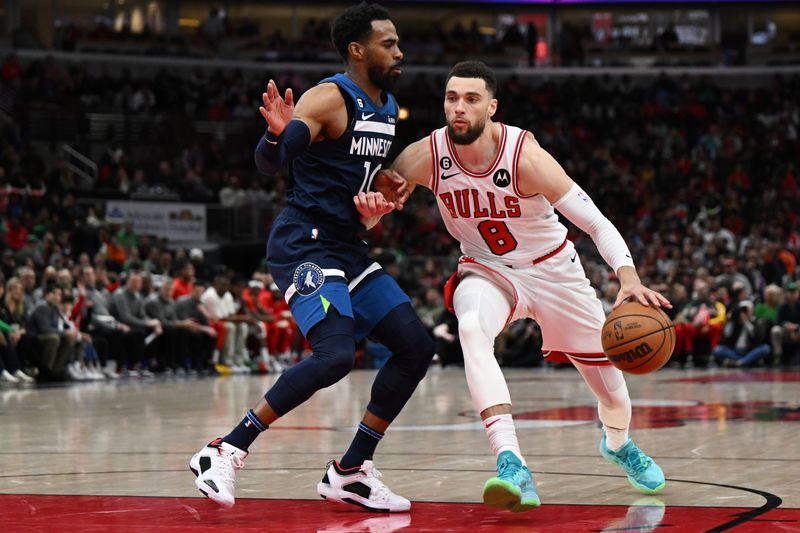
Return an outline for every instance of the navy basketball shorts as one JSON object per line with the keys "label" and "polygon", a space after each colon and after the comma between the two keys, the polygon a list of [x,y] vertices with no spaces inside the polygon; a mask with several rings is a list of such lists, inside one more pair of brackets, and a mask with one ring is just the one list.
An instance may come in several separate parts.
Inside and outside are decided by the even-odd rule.
{"label": "navy basketball shorts", "polygon": [[288,304],[301,331],[305,335],[324,318],[332,306],[340,315],[353,318],[355,322],[355,340],[359,341],[368,335],[381,320],[394,308],[410,300],[392,277],[385,273],[379,264],[368,257],[366,243],[355,239],[342,240],[340,234],[327,233],[323,227],[283,211],[276,219],[271,232],[267,249],[270,272]]}

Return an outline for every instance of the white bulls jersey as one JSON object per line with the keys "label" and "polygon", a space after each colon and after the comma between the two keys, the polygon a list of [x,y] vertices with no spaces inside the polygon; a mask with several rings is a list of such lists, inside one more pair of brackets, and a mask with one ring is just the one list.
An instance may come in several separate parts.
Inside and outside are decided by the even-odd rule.
{"label": "white bulls jersey", "polygon": [[441,215],[450,234],[460,242],[462,254],[476,259],[511,265],[520,265],[541,257],[559,248],[565,241],[567,230],[559,221],[553,207],[543,195],[537,194],[526,196],[520,193],[517,183],[517,164],[526,130],[501,124],[502,133],[495,160],[488,168],[478,172],[468,170],[459,161],[453,144],[449,138],[446,127],[433,131],[430,136],[431,148],[435,162],[430,187],[436,197]]}

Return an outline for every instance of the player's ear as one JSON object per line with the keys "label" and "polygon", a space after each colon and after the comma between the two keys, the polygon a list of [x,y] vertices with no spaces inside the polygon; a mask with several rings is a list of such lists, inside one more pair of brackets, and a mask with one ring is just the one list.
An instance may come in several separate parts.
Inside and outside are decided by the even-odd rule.
{"label": "player's ear", "polygon": [[357,42],[352,42],[348,44],[348,51],[351,57],[356,60],[361,60],[364,58],[365,52],[364,46]]}
{"label": "player's ear", "polygon": [[498,102],[496,98],[491,98],[488,111],[488,115],[490,118],[493,117],[497,110],[497,108]]}

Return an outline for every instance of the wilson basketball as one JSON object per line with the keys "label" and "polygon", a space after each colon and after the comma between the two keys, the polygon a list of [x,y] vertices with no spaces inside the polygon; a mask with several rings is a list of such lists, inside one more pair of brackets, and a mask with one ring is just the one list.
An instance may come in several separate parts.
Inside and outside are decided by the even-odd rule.
{"label": "wilson basketball", "polygon": [[627,302],[616,309],[607,317],[602,330],[602,345],[605,354],[614,366],[626,372],[636,374],[644,374],[653,372],[664,366],[671,356],[675,345],[675,333],[674,326],[668,316],[659,307],[645,306],[637,302]]}

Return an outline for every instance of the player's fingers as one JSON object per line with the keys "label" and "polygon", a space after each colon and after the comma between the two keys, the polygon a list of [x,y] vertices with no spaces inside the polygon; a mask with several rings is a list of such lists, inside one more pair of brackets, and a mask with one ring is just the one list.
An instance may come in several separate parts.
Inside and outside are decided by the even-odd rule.
{"label": "player's fingers", "polygon": [[650,306],[650,303],[646,297],[646,295],[641,291],[637,291],[634,295],[637,300],[643,305],[648,306]]}
{"label": "player's fingers", "polygon": [[366,196],[366,204],[368,208],[372,211],[376,211],[376,199],[374,195],[370,195]]}
{"label": "player's fingers", "polygon": [[660,293],[659,292],[655,292],[656,295],[662,307],[671,308],[672,308],[672,305],[668,298],[667,298]]}
{"label": "player's fingers", "polygon": [[284,99],[287,106],[292,106],[293,104],[293,92],[291,88],[287,88],[285,92],[285,97]]}
{"label": "player's fingers", "polygon": [[648,291],[645,295],[649,302],[650,303],[655,307],[661,307],[661,302],[658,297],[658,293],[654,291]]}
{"label": "player's fingers", "polygon": [[259,109],[260,114],[266,119],[264,120],[269,120],[268,113],[268,111],[262,106],[260,106]]}

